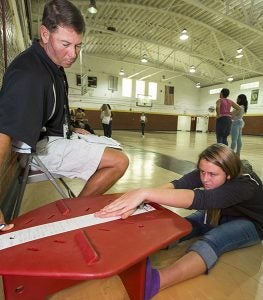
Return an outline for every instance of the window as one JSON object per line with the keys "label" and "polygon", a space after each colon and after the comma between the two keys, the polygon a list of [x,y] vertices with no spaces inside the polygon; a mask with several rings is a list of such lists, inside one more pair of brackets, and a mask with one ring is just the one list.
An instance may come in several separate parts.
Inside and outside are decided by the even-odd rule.
{"label": "window", "polygon": [[164,104],[167,105],[174,105],[174,86],[166,86],[165,84],[165,95]]}
{"label": "window", "polygon": [[157,83],[153,82],[149,82],[148,91],[148,95],[152,97],[151,98],[152,100],[156,100],[157,98]]}
{"label": "window", "polygon": [[248,83],[242,84],[240,86],[241,91],[242,90],[256,88],[260,87],[259,86],[259,82],[252,82]]}
{"label": "window", "polygon": [[108,79],[108,90],[117,91],[118,89],[118,77],[114,76],[112,76],[110,75]]}
{"label": "window", "polygon": [[145,95],[145,81],[137,80],[136,83],[136,88],[135,97],[138,98],[138,95]]}
{"label": "window", "polygon": [[219,94],[221,92],[222,88],[217,88],[219,89],[215,89],[209,90],[209,94]]}
{"label": "window", "polygon": [[97,86],[97,77],[92,76],[88,76],[88,87],[91,87],[96,88]]}
{"label": "window", "polygon": [[132,79],[124,78],[122,80],[122,96],[125,97],[131,97],[132,95]]}
{"label": "window", "polygon": [[77,86],[81,86],[81,75],[80,74],[76,74],[76,84]]}

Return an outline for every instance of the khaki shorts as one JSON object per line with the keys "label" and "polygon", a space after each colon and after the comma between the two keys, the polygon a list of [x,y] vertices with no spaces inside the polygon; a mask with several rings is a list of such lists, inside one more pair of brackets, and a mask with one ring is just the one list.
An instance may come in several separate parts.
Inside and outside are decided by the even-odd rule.
{"label": "khaki shorts", "polygon": [[49,137],[47,142],[40,141],[37,145],[36,150],[38,156],[47,168],[51,173],[56,173],[69,178],[80,178],[86,181],[94,174],[98,167],[100,162],[106,146],[101,144],[89,143],[82,139],[79,139],[74,135],[72,139],[66,139],[62,137]]}

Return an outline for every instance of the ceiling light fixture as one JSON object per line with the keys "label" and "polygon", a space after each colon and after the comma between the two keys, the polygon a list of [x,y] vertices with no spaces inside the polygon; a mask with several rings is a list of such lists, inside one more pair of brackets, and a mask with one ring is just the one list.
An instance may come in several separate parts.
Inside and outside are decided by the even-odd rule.
{"label": "ceiling light fixture", "polygon": [[125,74],[124,69],[122,67],[119,72],[119,75],[122,76]]}
{"label": "ceiling light fixture", "polygon": [[241,48],[237,49],[236,59],[237,58],[242,58],[243,56],[243,52],[242,54],[243,49]]}
{"label": "ceiling light fixture", "polygon": [[145,55],[144,53],[141,59],[142,64],[143,63],[147,63],[148,61],[146,53]]}
{"label": "ceiling light fixture", "polygon": [[232,82],[234,80],[233,76],[231,76],[227,78],[227,81]]}
{"label": "ceiling light fixture", "polygon": [[196,88],[200,88],[201,86],[200,82],[196,83]]}
{"label": "ceiling light fixture", "polygon": [[189,70],[190,73],[195,73],[196,71],[195,67],[196,66],[192,65]]}
{"label": "ceiling light fixture", "polygon": [[189,36],[186,29],[182,29],[184,30],[181,32],[179,39],[180,37],[180,40],[184,41],[188,39],[189,37]]}
{"label": "ceiling light fixture", "polygon": [[96,14],[97,12],[96,1],[94,0],[90,0],[90,3],[88,8],[88,12],[92,14]]}

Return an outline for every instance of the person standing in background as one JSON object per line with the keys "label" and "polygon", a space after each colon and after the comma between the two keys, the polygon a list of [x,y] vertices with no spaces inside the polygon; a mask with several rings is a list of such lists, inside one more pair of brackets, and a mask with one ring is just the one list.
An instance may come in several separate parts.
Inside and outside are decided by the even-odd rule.
{"label": "person standing in background", "polygon": [[147,120],[147,119],[144,113],[142,113],[140,117],[140,121],[141,129],[142,137],[144,138],[145,127]]}
{"label": "person standing in background", "polygon": [[112,135],[112,125],[113,117],[113,113],[111,109],[111,107],[108,103],[107,105],[111,113],[110,121],[109,126],[109,135],[110,139]]}
{"label": "person standing in background", "polygon": [[237,98],[237,103],[240,107],[240,109],[238,112],[235,108],[232,112],[232,116],[231,137],[232,141],[231,143],[231,147],[236,153],[240,158],[240,153],[242,146],[242,127],[243,129],[245,122],[244,124],[243,116],[247,111],[248,105],[247,96],[243,94],[239,94]]}
{"label": "person standing in background", "polygon": [[104,132],[104,136],[109,137],[110,137],[110,127],[111,115],[111,111],[106,103],[101,106],[101,113],[100,117]]}
{"label": "person standing in background", "polygon": [[216,105],[217,118],[216,121],[216,133],[217,143],[222,143],[226,145],[228,145],[227,137],[229,136],[231,129],[232,120],[231,117],[231,109],[232,107],[238,111],[239,113],[240,109],[240,108],[238,104],[237,104],[233,101],[227,98],[228,97],[230,93],[229,89],[225,88],[223,88],[220,93],[220,98],[217,100]]}

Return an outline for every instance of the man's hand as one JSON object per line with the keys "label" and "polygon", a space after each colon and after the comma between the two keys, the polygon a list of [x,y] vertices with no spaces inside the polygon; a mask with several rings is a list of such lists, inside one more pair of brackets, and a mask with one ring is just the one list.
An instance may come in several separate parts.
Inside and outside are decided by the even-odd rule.
{"label": "man's hand", "polygon": [[14,224],[7,224],[5,223],[3,214],[1,210],[0,211],[0,231],[7,231],[13,228],[14,226]]}
{"label": "man's hand", "polygon": [[90,134],[92,134],[90,132],[84,129],[80,128],[75,128],[74,127],[73,132],[85,135]]}

